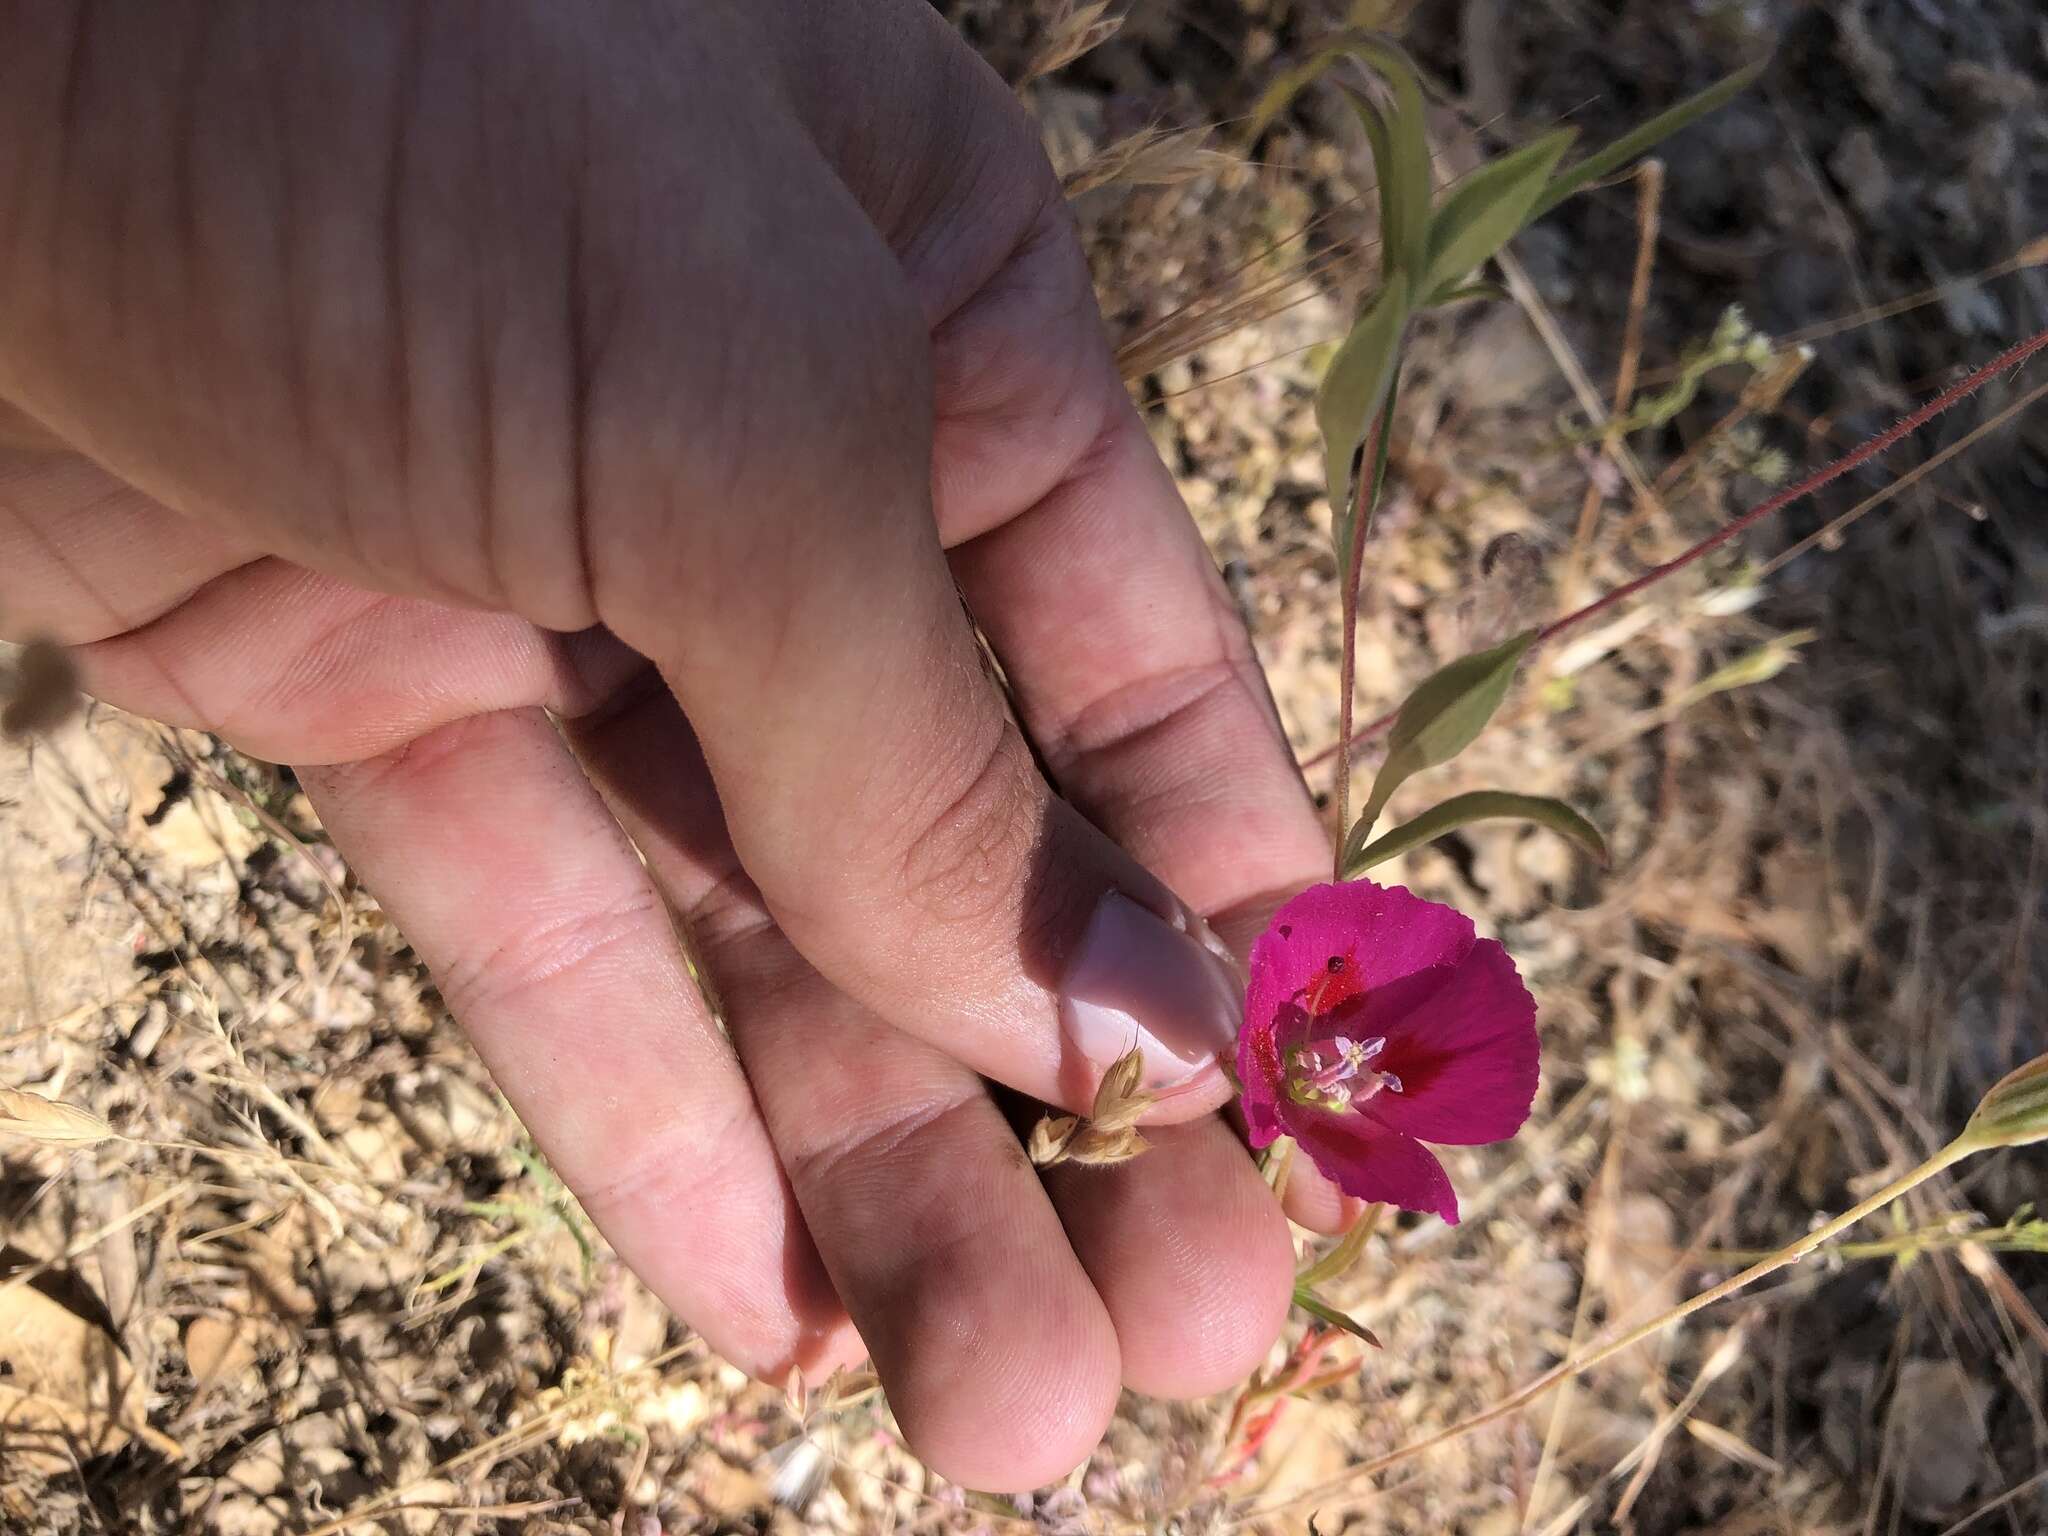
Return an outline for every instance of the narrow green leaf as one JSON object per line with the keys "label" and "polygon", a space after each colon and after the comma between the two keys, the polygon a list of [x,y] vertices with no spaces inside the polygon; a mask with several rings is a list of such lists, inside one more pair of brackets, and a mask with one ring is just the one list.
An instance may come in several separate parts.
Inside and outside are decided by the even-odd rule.
{"label": "narrow green leaf", "polygon": [[1384,1205],[1375,1203],[1368,1206],[1352,1227],[1327,1254],[1298,1271],[1295,1282],[1298,1289],[1313,1292],[1314,1288],[1340,1278],[1353,1267],[1376,1231]]}
{"label": "narrow green leaf", "polygon": [[1383,275],[1405,270],[1412,283],[1423,267],[1433,183],[1426,131],[1426,107],[1419,77],[1403,52],[1368,31],[1352,27],[1336,35],[1299,64],[1283,72],[1264,91],[1249,117],[1249,133],[1256,139],[1301,91],[1344,57],[1355,56],[1370,64],[1386,81],[1395,103],[1391,115],[1382,113],[1373,102],[1346,87],[1370,140],[1380,193]]}
{"label": "narrow green leaf", "polygon": [[1602,834],[1593,824],[1562,800],[1502,791],[1479,791],[1453,797],[1359,848],[1355,853],[1349,852],[1352,840],[1347,837],[1346,879],[1356,877],[1375,866],[1464,826],[1481,820],[1509,818],[1532,821],[1568,839],[1605,867],[1610,859]]}
{"label": "narrow green leaf", "polygon": [[1345,93],[1352,103],[1366,134],[1374,165],[1375,181],[1380,207],[1380,271],[1383,285],[1404,269],[1402,260],[1403,244],[1402,222],[1404,214],[1392,172],[1393,154],[1391,130],[1385,116],[1372,100],[1347,88]]}
{"label": "narrow green leaf", "polygon": [[1359,319],[1333,357],[1318,388],[1315,415],[1325,443],[1326,473],[1341,564],[1347,550],[1352,507],[1353,463],[1375,416],[1387,399],[1393,385],[1407,313],[1407,282],[1397,272]]}
{"label": "narrow green leaf", "polygon": [[1426,274],[1419,288],[1433,302],[1492,256],[1528,222],[1557,164],[1577,134],[1574,129],[1560,129],[1483,165],[1462,180],[1431,218],[1427,239]]}
{"label": "narrow green leaf", "polygon": [[[1403,51],[1376,37],[1365,36],[1351,45],[1384,79],[1393,97],[1393,111],[1383,119],[1385,146],[1375,141],[1374,150],[1382,207],[1382,271],[1405,271],[1413,288],[1425,264],[1429,213],[1433,198],[1433,179],[1426,131],[1427,110],[1419,76]],[[1355,96],[1372,134],[1371,119],[1379,114]]]}
{"label": "narrow green leaf", "polygon": [[1767,55],[1662,113],[1602,149],[1590,154],[1556,177],[1535,208],[1532,217],[1541,216],[1588,185],[1606,177],[1695,120],[1715,110],[1755,82],[1770,61]]}
{"label": "narrow green leaf", "polygon": [[1534,642],[1536,632],[1530,629],[1497,647],[1452,661],[1418,686],[1403,704],[1388,739],[1388,753],[1376,777],[1362,815],[1346,839],[1347,852],[1363,848],[1386,803],[1401,783],[1418,771],[1445,763],[1471,743],[1499,706],[1524,654]]}
{"label": "narrow green leaf", "polygon": [[1376,1335],[1368,1328],[1345,1313],[1318,1298],[1307,1287],[1297,1285],[1293,1294],[1294,1305],[1326,1324],[1355,1336],[1375,1349],[1382,1347]]}

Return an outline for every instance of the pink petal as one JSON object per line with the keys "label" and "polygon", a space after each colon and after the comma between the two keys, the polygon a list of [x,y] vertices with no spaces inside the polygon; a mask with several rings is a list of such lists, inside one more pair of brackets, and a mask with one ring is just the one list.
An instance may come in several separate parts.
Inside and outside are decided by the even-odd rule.
{"label": "pink petal", "polygon": [[1399,887],[1383,887],[1361,880],[1310,887],[1282,907],[1252,949],[1246,1018],[1256,1024],[1273,1019],[1283,1003],[1303,992],[1327,967],[1331,956],[1349,956],[1366,991],[1461,961],[1475,942],[1472,921],[1452,908],[1424,900]]}
{"label": "pink petal", "polygon": [[[1248,1012],[1239,1034],[1236,1061],[1241,1103],[1252,1148],[1268,1147],[1285,1129],[1280,1118],[1280,1105],[1284,1092],[1278,1020],[1272,1012],[1255,1016]],[[1285,1009],[1286,1013],[1299,1013],[1294,1009]]]}
{"label": "pink petal", "polygon": [[1246,1074],[1244,1070],[1244,1038],[1241,1036],[1239,1063],[1241,1090],[1240,1099],[1250,1145],[1255,1149],[1266,1147],[1287,1131],[1280,1117],[1280,1094],[1273,1084]]}
{"label": "pink petal", "polygon": [[1321,1022],[1356,1036],[1384,1035],[1388,1043],[1373,1067],[1396,1075],[1403,1091],[1379,1093],[1361,1107],[1364,1114],[1396,1132],[1438,1144],[1476,1145],[1512,1138],[1527,1118],[1538,1083],[1539,1051],[1535,1004],[1503,947],[1494,940],[1477,941],[1464,960],[1423,990],[1396,983]]}
{"label": "pink petal", "polygon": [[1356,1114],[1309,1110],[1290,1105],[1286,1127],[1308,1154],[1316,1167],[1345,1193],[1365,1201],[1387,1203],[1410,1211],[1433,1212],[1452,1225],[1459,1221],[1457,1200],[1447,1175],[1435,1156],[1417,1141]]}

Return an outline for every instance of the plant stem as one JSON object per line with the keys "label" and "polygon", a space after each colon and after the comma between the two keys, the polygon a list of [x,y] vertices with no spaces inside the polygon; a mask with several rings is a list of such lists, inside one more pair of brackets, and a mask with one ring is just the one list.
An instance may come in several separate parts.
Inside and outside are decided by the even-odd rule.
{"label": "plant stem", "polygon": [[1341,578],[1340,729],[1336,786],[1336,835],[1334,841],[1332,881],[1340,882],[1345,878],[1344,855],[1349,829],[1350,752],[1355,739],[1353,729],[1358,605],[1364,546],[1369,536],[1383,478],[1388,427],[1394,407],[1395,391],[1390,387],[1387,399],[1376,414],[1361,446],[1348,543]]}
{"label": "plant stem", "polygon": [[1431,1449],[1452,1442],[1516,1412],[1557,1387],[1771,1273],[1800,1261],[1826,1242],[1974,1152],[1986,1148],[1966,1135],[1949,1144],[1923,1163],[1827,1223],[1738,1273],[1637,1327],[1594,1344],[1586,1352],[1561,1361],[1503,1400],[1438,1432],[1353,1467],[1336,1480],[1310,1491],[1304,1498],[1315,1498],[1355,1479],[1371,1476]]}
{"label": "plant stem", "polygon": [[[2006,350],[1892,426],[1796,484],[1767,499],[1675,557],[1542,628],[1537,637],[1538,646],[1591,619],[1679,571],[1759,523],[1883,453],[1997,377],[2048,347],[2048,328]],[[1347,778],[1350,753],[1388,729],[1398,715],[1397,709],[1352,732],[1347,727],[1341,743],[1314,755],[1301,766],[1308,770],[1337,755]]]}

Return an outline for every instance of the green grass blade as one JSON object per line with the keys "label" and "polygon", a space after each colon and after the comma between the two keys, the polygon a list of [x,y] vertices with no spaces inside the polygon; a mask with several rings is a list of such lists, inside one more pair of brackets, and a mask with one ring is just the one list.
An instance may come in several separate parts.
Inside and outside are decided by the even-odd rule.
{"label": "green grass blade", "polygon": [[1539,217],[1585,187],[1608,176],[1676,132],[1723,105],[1756,81],[1770,61],[1768,56],[1745,67],[1655,117],[1604,148],[1585,157],[1555,178],[1530,217]]}
{"label": "green grass blade", "polygon": [[1597,827],[1569,805],[1557,799],[1499,791],[1479,791],[1453,797],[1359,849],[1346,859],[1345,878],[1354,878],[1377,865],[1473,822],[1505,818],[1532,821],[1566,838],[1604,866],[1610,861],[1607,847]]}

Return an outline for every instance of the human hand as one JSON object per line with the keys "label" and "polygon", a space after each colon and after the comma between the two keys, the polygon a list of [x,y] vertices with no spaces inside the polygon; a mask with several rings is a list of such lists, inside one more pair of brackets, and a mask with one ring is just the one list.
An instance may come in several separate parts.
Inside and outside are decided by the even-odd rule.
{"label": "human hand", "polygon": [[[766,1377],[874,1355],[905,1433],[936,1469],[981,1488],[1034,1486],[1086,1456],[1123,1385],[1166,1396],[1216,1391],[1250,1371],[1285,1311],[1291,1258],[1280,1214],[1215,1109],[1229,1091],[1211,1059],[1236,1027],[1234,985],[1186,932],[1193,911],[1238,941],[1328,857],[1236,617],[1116,378],[1056,184],[1010,96],[918,0],[675,6],[626,0],[605,6],[0,8],[0,620],[75,645],[94,693],[296,767],[336,843],[402,926],[528,1128],[624,1258],[725,1356]],[[1104,1066],[1136,1041],[1164,1098],[1151,1154],[1111,1169],[1034,1173],[984,1079],[1082,1111]],[[709,1014],[673,935],[669,907],[685,917],[730,1033]],[[1028,742],[982,668],[962,598],[1009,675]],[[1328,1188],[1297,1179],[1298,1216],[1334,1220]]]}

